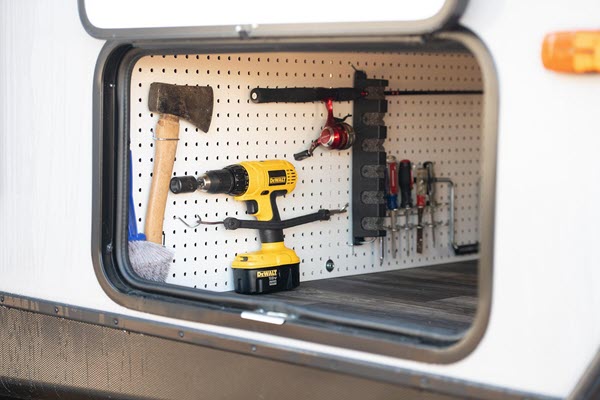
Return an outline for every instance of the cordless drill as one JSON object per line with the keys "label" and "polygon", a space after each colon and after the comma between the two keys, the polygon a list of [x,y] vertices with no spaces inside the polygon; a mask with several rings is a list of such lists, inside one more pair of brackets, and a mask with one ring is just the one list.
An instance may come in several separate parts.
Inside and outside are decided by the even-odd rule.
{"label": "cordless drill", "polygon": [[[210,193],[222,193],[234,196],[235,200],[246,202],[248,214],[254,215],[258,221],[281,222],[276,203],[276,197],[292,192],[296,186],[297,178],[296,170],[290,162],[283,160],[247,161],[228,166],[222,169],[209,171],[198,178],[192,177],[172,178],[170,188],[173,193],[193,192],[197,189]],[[238,254],[232,264],[235,292],[247,294],[264,293],[293,289],[299,285],[299,268],[300,260],[294,251],[285,246],[284,241],[283,228],[260,228],[261,249],[250,253]]]}

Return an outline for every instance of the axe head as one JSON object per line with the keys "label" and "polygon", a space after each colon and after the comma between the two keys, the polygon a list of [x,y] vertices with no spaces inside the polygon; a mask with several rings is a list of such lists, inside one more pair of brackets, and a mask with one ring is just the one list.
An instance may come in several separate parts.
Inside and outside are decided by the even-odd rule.
{"label": "axe head", "polygon": [[155,82],[150,85],[148,100],[148,107],[151,112],[173,115],[188,121],[204,132],[208,131],[212,117],[214,100],[212,87],[188,86],[184,86]]}

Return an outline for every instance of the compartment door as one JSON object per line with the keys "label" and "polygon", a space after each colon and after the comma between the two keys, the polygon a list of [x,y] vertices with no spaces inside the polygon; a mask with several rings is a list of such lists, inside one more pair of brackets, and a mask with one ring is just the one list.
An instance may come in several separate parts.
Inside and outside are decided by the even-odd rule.
{"label": "compartment door", "polygon": [[305,0],[291,3],[260,0],[252,1],[243,0],[223,1],[169,0],[168,2],[155,0],[135,1],[109,0],[78,0],[79,13],[83,26],[90,35],[102,39],[134,38],[153,39],[186,38],[224,38],[326,36],[420,35],[443,29],[454,25],[467,6],[467,0],[374,0],[364,3],[315,0]]}

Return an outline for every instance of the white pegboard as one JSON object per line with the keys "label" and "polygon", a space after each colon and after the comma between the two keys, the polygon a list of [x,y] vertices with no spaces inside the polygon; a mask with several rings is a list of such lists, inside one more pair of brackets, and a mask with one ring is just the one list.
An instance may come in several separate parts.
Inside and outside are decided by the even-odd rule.
{"label": "white pegboard", "polygon": [[[299,179],[295,192],[277,200],[282,217],[286,219],[317,211],[321,208],[338,208],[351,201],[351,151],[329,151],[318,149],[314,157],[298,162],[293,159],[293,154],[305,149],[321,130],[326,118],[325,106],[321,103],[255,104],[249,101],[249,91],[255,87],[351,87],[353,83],[353,66],[366,71],[368,78],[389,79],[389,88],[404,90],[481,90],[481,74],[474,58],[467,54],[395,53],[252,53],[166,56],[145,56],[135,64],[131,84],[131,148],[133,156],[133,193],[139,230],[143,229],[154,155],[153,132],[158,116],[150,113],[147,107],[148,88],[152,82],[209,86],[214,89],[215,100],[213,118],[209,132],[203,133],[182,119],[174,175],[196,175],[242,161],[282,158],[291,161],[297,168]],[[387,151],[400,159],[407,158],[416,164],[433,160],[437,175],[451,178],[456,186],[456,239],[460,244],[478,241],[478,205],[482,107],[480,95],[444,95],[440,96],[389,96],[385,122],[388,127]],[[227,231],[221,226],[203,226],[193,229],[187,228],[177,217],[193,223],[195,213],[207,220],[221,220],[229,216],[252,218],[244,214],[246,207],[225,195],[211,195],[197,192],[191,194],[169,195],[164,221],[165,245],[174,249],[176,255],[168,279],[169,283],[217,291],[233,290],[231,264],[236,254],[259,249],[257,233],[250,230]],[[391,257],[389,234],[387,239],[385,263],[380,267],[378,242],[352,247],[350,213],[333,216],[332,221],[318,222],[286,230],[286,244],[295,249],[301,260],[301,280],[305,281],[450,262],[455,259],[448,245],[448,227],[437,228],[436,248],[432,248],[429,228],[425,230],[424,254],[419,255],[414,252],[415,232],[411,232],[411,255],[405,256],[405,236],[399,238],[401,251],[395,259]],[[336,117],[352,113],[352,102],[338,102],[333,104]],[[447,190],[440,186],[437,191],[437,201],[447,203]],[[447,206],[436,212],[436,220],[448,221]],[[329,258],[335,262],[335,269],[328,273],[324,265]]]}

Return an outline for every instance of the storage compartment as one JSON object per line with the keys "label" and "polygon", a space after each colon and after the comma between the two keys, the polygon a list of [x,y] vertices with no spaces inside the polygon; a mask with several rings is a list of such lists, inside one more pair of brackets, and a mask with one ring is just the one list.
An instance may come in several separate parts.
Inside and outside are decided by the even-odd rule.
{"label": "storage compartment", "polygon": [[[482,267],[486,280],[491,277],[491,265],[480,265],[478,249],[492,246],[480,235],[481,216],[492,212],[490,201],[481,202],[482,171],[493,171],[495,148],[484,148],[485,99],[483,74],[478,59],[459,41],[438,38],[426,41],[410,39],[375,42],[348,42],[326,45],[314,43],[266,43],[245,46],[199,43],[155,43],[117,48],[113,70],[118,81],[113,99],[104,94],[105,110],[114,110],[115,129],[103,148],[119,148],[114,162],[117,180],[116,230],[118,238],[116,269],[128,287],[171,298],[170,310],[177,310],[177,300],[200,307],[217,307],[226,312],[238,310],[249,320],[301,325],[334,335],[320,342],[336,342],[335,335],[439,347],[458,343],[472,325],[481,298]],[[283,221],[324,210],[334,210],[328,219],[285,228],[285,244],[300,257],[299,288],[260,295],[236,294],[232,265],[237,255],[258,250],[261,244],[256,229],[226,229],[222,223],[227,218],[254,220],[244,204],[228,194],[212,194],[198,190],[188,193],[168,193],[162,232],[162,244],[174,253],[165,284],[137,277],[126,255],[125,239],[129,172],[138,231],[144,229],[155,160],[157,113],[148,110],[148,90],[153,82],[212,88],[214,97],[212,119],[206,133],[182,117],[172,177],[194,176],[235,164],[265,160],[287,160],[295,166],[297,182],[293,191],[276,199]],[[369,82],[356,100],[333,101],[333,115],[355,127],[355,143],[350,148],[338,150],[317,146],[312,157],[297,161],[293,155],[308,149],[324,128],[328,116],[325,101],[255,103],[250,95],[254,88],[355,88],[360,78]],[[398,192],[397,231],[390,228],[388,157],[411,161],[412,207],[403,209],[404,197]],[[433,164],[433,195],[428,193],[425,165]],[[307,333],[283,331],[278,334],[305,339]],[[353,347],[377,351],[373,343]],[[422,234],[422,249],[417,252],[417,235]],[[370,104],[356,105],[364,99],[375,101]],[[263,331],[261,323],[248,329]]]}

